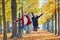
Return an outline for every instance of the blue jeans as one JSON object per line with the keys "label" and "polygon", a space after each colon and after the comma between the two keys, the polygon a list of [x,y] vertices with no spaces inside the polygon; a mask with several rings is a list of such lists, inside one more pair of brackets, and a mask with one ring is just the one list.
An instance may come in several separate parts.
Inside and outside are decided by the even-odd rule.
{"label": "blue jeans", "polygon": [[31,33],[31,27],[30,29],[29,25],[24,25],[24,30],[26,30],[26,33],[29,34]]}
{"label": "blue jeans", "polygon": [[30,27],[28,25],[27,28],[26,33],[29,34],[31,33]]}
{"label": "blue jeans", "polygon": [[27,34],[30,34],[33,29],[33,25],[32,24],[28,24],[30,25],[27,25]]}
{"label": "blue jeans", "polygon": [[27,30],[27,25],[24,25],[24,28],[22,29]]}

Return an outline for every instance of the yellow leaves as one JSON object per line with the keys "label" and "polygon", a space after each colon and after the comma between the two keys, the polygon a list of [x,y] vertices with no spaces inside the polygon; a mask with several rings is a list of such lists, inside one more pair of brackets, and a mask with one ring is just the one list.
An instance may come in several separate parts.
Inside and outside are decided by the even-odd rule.
{"label": "yellow leaves", "polygon": [[26,3],[25,7],[24,8],[27,12],[31,12],[38,13],[38,9],[37,11],[38,7],[38,2],[39,4],[38,0],[27,0]]}
{"label": "yellow leaves", "polygon": [[0,17],[2,14],[2,10],[0,10]]}
{"label": "yellow leaves", "polygon": [[16,0],[17,3],[21,3],[25,0]]}
{"label": "yellow leaves", "polygon": [[45,13],[48,13],[53,11],[54,9],[55,11],[56,5],[55,1],[54,3],[48,4],[48,7],[47,5],[42,7],[42,11]]}
{"label": "yellow leaves", "polygon": [[12,18],[11,13],[11,0],[7,1],[9,0],[6,0],[5,8],[6,16],[6,20],[9,21],[7,20],[11,21]]}
{"label": "yellow leaves", "polygon": [[48,0],[49,2],[53,2],[54,4],[55,0]]}
{"label": "yellow leaves", "polygon": [[44,24],[46,21],[47,20],[46,15],[41,16],[38,20],[39,25],[40,24]]}
{"label": "yellow leaves", "polygon": [[43,8],[41,8],[44,15],[40,18],[39,17],[39,22],[37,23],[41,24],[44,24],[47,20],[51,18],[55,11],[56,9],[57,11],[57,7],[58,8],[56,3],[55,0],[50,0],[43,6],[41,7]]}
{"label": "yellow leaves", "polygon": [[0,8],[0,15],[2,15],[2,8]]}
{"label": "yellow leaves", "polygon": [[43,6],[42,9],[42,10],[44,13],[48,13],[55,9],[55,3],[51,4],[47,6]]}
{"label": "yellow leaves", "polygon": [[2,0],[0,0],[0,17],[2,14]]}
{"label": "yellow leaves", "polygon": [[32,1],[33,5],[35,6],[36,5],[37,7],[39,3],[38,0],[34,0],[36,1]]}
{"label": "yellow leaves", "polygon": [[0,0],[0,4],[2,1],[3,0]]}
{"label": "yellow leaves", "polygon": [[8,11],[6,15],[6,19],[7,21],[11,21],[12,17],[11,15],[11,11]]}
{"label": "yellow leaves", "polygon": [[[39,14],[42,9],[43,15],[41,18],[38,19],[39,20],[39,24],[44,24],[48,19],[51,18],[51,17],[54,14],[54,11],[56,7],[56,11],[58,12],[58,9],[57,8],[58,8],[58,6],[57,3],[55,2],[55,0],[48,0],[48,2],[45,5],[42,6],[42,8],[39,9],[38,6],[39,5],[39,0],[26,0],[24,4],[24,0],[21,0],[19,1],[19,0],[16,0],[17,3],[17,13],[19,13],[19,8],[23,7],[25,11],[29,12],[30,13],[30,12],[34,12],[35,14]],[[6,18],[7,18],[7,20],[11,20],[12,17],[11,17],[11,0],[5,0],[6,2],[5,6],[6,6],[6,9],[5,10],[6,10]],[[2,7],[0,2],[0,8]],[[22,6],[22,3],[23,3],[23,6]],[[1,13],[1,10],[0,13]],[[21,3],[19,4],[19,3]],[[1,2],[1,1],[0,1]]]}
{"label": "yellow leaves", "polygon": [[[39,13],[38,7],[39,3],[38,5],[39,1],[40,0],[27,0],[23,1],[25,0],[20,0],[20,4],[19,5],[19,0],[17,0],[17,10],[19,10],[19,7],[20,9],[22,6],[25,11],[31,13],[29,12]],[[22,4],[23,2],[23,6]]]}

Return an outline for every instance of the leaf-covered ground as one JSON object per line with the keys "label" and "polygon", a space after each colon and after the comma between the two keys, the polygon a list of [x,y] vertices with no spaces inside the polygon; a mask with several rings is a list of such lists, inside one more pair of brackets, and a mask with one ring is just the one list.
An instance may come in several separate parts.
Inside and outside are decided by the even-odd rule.
{"label": "leaf-covered ground", "polygon": [[[46,31],[42,31],[40,30],[36,32],[32,31],[32,33],[30,34],[25,34],[24,32],[23,37],[24,38],[12,38],[14,39],[10,38],[10,39],[9,38],[11,35],[11,33],[8,33],[7,35],[8,39],[7,37],[8,40],[60,40],[60,36],[57,36],[52,33]],[[3,40],[2,37],[4,35],[0,35],[0,40]]]}

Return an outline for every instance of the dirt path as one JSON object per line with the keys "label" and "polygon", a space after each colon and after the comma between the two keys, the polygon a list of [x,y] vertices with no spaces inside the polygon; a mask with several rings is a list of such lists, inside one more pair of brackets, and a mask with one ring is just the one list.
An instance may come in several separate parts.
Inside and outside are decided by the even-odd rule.
{"label": "dirt path", "polygon": [[[46,32],[48,31],[44,31],[38,30],[40,31],[34,32],[33,30],[31,34],[23,34],[23,38],[17,38],[9,39],[9,38],[11,35],[11,33],[8,33],[7,36],[8,38],[6,39],[11,40],[60,40],[60,36],[57,36],[52,33]],[[2,40],[3,36],[2,38],[3,35],[0,35],[0,40]]]}

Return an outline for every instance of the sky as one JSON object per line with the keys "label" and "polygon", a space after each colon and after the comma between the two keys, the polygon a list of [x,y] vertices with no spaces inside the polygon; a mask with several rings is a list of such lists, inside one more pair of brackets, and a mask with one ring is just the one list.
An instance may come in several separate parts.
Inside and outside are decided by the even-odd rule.
{"label": "sky", "polygon": [[49,1],[47,0],[39,0],[39,8],[40,8],[47,2]]}

